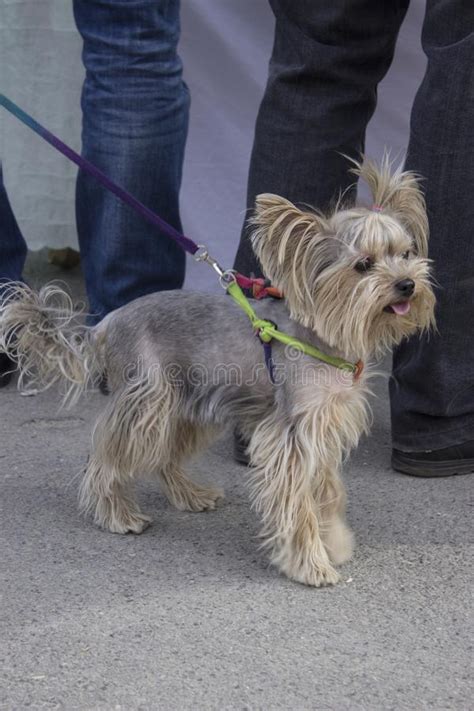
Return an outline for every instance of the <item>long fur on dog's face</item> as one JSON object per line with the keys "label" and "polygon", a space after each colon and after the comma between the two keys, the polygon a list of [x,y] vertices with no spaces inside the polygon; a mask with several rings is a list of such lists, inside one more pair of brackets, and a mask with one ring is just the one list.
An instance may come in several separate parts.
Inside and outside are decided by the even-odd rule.
{"label": "long fur on dog's face", "polygon": [[[284,293],[292,317],[313,330],[326,342],[346,354],[361,357],[382,352],[416,331],[424,331],[434,324],[434,296],[430,281],[429,262],[427,258],[428,226],[423,196],[414,173],[397,171],[393,173],[387,156],[379,169],[373,162],[358,164],[352,171],[367,182],[376,208],[357,207],[338,210],[328,217],[309,211],[302,211],[290,202],[276,195],[264,194],[257,198],[254,222],[253,246],[265,273]],[[408,279],[414,281],[414,293],[407,298],[396,285]]]}

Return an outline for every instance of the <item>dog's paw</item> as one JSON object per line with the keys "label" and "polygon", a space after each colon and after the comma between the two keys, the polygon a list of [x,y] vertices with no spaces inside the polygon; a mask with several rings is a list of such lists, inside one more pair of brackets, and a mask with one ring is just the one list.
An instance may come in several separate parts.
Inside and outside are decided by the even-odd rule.
{"label": "dog's paw", "polygon": [[340,565],[351,559],[354,547],[354,537],[351,531],[345,523],[340,518],[336,518],[331,523],[328,529],[323,535],[323,540],[331,562],[335,565]]}
{"label": "dog's paw", "polygon": [[152,521],[151,517],[141,513],[128,513],[120,518],[115,517],[103,524],[104,528],[113,533],[123,534],[132,533],[137,535],[142,533],[145,529],[149,527]]}
{"label": "dog's paw", "polygon": [[193,487],[188,487],[185,492],[181,492],[180,498],[176,499],[172,502],[177,509],[181,511],[201,512],[202,511],[215,509],[218,501],[224,497],[224,493],[222,489],[193,485]]}
{"label": "dog's paw", "polygon": [[325,550],[318,550],[317,554],[314,550],[308,550],[304,551],[285,548],[278,551],[274,551],[272,558],[272,562],[277,565],[280,571],[290,579],[305,585],[316,587],[322,587],[336,584],[340,578],[339,574],[332,566]]}
{"label": "dog's paw", "polygon": [[317,566],[301,566],[301,569],[292,570],[290,575],[287,576],[297,582],[308,586],[317,587],[323,587],[336,584],[340,579],[338,572],[330,566],[319,565]]}

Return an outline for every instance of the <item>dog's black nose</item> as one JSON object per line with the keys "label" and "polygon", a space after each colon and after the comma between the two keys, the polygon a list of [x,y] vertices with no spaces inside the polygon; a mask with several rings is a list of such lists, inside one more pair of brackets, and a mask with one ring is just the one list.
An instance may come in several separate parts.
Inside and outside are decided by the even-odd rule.
{"label": "dog's black nose", "polygon": [[415,282],[411,279],[407,278],[400,281],[395,284],[395,288],[405,297],[409,297],[413,294],[415,287]]}

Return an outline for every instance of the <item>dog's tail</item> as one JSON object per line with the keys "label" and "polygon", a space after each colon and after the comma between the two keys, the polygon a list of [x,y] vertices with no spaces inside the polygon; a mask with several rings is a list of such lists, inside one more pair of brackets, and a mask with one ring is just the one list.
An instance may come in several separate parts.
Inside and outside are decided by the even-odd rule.
{"label": "dog's tail", "polygon": [[45,390],[58,383],[62,384],[64,391],[63,404],[72,405],[84,391],[97,384],[103,371],[101,349],[92,329],[84,325],[82,311],[75,311],[70,296],[56,284],[48,284],[36,292],[23,283],[11,282],[4,288],[0,305],[0,351],[5,352],[19,367],[19,387],[25,391]]}

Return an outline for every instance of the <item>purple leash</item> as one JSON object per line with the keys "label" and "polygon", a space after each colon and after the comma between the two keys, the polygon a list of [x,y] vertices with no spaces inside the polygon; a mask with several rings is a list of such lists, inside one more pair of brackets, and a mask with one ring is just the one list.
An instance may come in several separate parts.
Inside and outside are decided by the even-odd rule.
{"label": "purple leash", "polygon": [[[0,93],[0,104],[7,110],[62,154],[78,166],[84,172],[93,177],[107,189],[132,208],[146,220],[157,227],[180,245],[184,251],[196,256],[199,261],[205,261],[211,265],[222,278],[223,272],[216,261],[208,253],[203,247],[175,229],[158,215],[143,204],[131,194],[114,182],[95,166],[77,153],[40,124],[13,102],[4,95]],[[265,361],[271,381],[275,383],[271,344],[262,341],[264,352]]]}
{"label": "purple leash", "polygon": [[198,251],[199,247],[195,242],[178,231],[124,189],[112,181],[100,170],[86,159],[82,157],[53,134],[37,122],[29,115],[4,95],[0,93],[0,103],[3,107],[75,164],[82,170],[93,177],[107,189],[132,208],[146,220],[157,227],[174,240],[187,252],[193,255]]}

